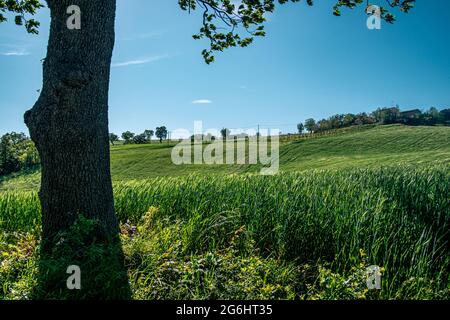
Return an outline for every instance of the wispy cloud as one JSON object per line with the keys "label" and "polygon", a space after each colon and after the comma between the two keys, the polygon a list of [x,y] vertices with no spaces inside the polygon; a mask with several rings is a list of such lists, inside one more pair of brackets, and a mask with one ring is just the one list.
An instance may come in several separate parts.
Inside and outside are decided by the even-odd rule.
{"label": "wispy cloud", "polygon": [[192,104],[211,104],[212,102],[211,100],[205,99],[198,99],[193,101],[192,100]]}
{"label": "wispy cloud", "polygon": [[155,31],[144,33],[135,34],[130,36],[124,37],[123,36],[122,40],[129,41],[136,40],[147,39],[156,38],[161,36],[167,31],[160,30],[162,31]]}
{"label": "wispy cloud", "polygon": [[155,62],[168,57],[167,55],[156,55],[158,56],[153,56],[141,59],[130,60],[121,62],[114,63],[113,62],[112,67],[123,67],[135,65],[139,65],[146,64],[150,63]]}
{"label": "wispy cloud", "polygon": [[12,51],[1,52],[0,55],[5,56],[26,56],[30,54],[30,53],[24,50],[10,50]]}

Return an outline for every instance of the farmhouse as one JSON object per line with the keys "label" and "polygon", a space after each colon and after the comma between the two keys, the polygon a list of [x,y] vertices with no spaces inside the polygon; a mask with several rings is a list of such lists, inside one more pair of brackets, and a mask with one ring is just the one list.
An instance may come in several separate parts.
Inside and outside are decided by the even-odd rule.
{"label": "farmhouse", "polygon": [[403,123],[411,125],[418,124],[422,113],[419,109],[414,109],[412,110],[404,111],[400,113],[400,118]]}
{"label": "farmhouse", "polygon": [[402,118],[405,119],[418,119],[422,113],[421,112],[419,109],[414,109],[412,110],[404,111],[400,113]]}

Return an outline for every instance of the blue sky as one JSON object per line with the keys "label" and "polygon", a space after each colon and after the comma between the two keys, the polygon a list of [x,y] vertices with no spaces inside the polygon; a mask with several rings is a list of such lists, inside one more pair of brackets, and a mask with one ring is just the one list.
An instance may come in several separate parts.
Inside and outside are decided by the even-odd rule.
{"label": "blue sky", "polygon": [[[116,27],[116,46],[114,51],[110,93],[110,131],[118,133],[128,130],[138,133],[164,124],[171,130],[178,128],[193,129],[194,120],[202,120],[205,128],[247,128],[256,126],[278,128],[283,132],[294,132],[296,123],[310,117],[321,118],[337,113],[370,111],[378,107],[397,103],[403,108],[450,107],[450,2],[445,0],[418,0],[416,7],[409,15],[397,14],[398,21],[393,25],[382,24],[382,30],[367,30],[363,7],[353,10],[344,10],[342,18],[331,15],[332,1],[319,1],[311,8],[302,3],[279,6],[267,23],[267,37],[244,49],[232,49],[216,56],[216,63],[205,65],[199,52],[207,45],[206,41],[194,41],[191,36],[200,28],[200,15],[181,12],[175,0],[118,0]],[[0,24],[0,134],[10,131],[28,132],[23,122],[23,113],[35,103],[42,80],[41,59],[45,57],[50,14],[44,8],[37,17],[41,22],[40,35],[29,35],[21,28],[9,23]]]}

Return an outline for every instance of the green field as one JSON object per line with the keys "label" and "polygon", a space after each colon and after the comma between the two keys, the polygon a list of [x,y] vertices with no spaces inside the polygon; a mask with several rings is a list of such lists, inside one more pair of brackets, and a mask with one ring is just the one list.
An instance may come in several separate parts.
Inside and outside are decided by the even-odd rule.
{"label": "green field", "polygon": [[[111,155],[116,211],[122,223],[122,241],[134,299],[446,299],[450,299],[450,127],[408,127],[396,125],[373,127],[325,136],[283,143],[280,150],[281,173],[272,177],[255,174],[260,169],[249,166],[174,166],[170,160],[170,144],[134,145],[111,147]],[[36,284],[40,220],[37,192],[39,171],[7,177],[0,185],[0,248],[2,254],[0,266],[0,299],[26,299]],[[368,290],[365,281],[365,270],[370,264],[382,267],[382,290]]]}
{"label": "green field", "polygon": [[[416,166],[428,166],[432,164],[450,164],[450,127],[411,127],[399,125],[371,126],[357,130],[346,130],[341,134],[319,137],[289,142],[282,142],[280,150],[280,171],[300,171],[312,169],[376,168],[376,167],[402,164]],[[114,181],[121,181],[171,176],[181,176],[195,173],[209,175],[213,174],[256,173],[260,171],[260,166],[238,165],[174,165],[171,160],[171,150],[175,143],[154,143],[142,145],[119,145],[111,147],[111,168]],[[40,176],[38,172],[24,174],[16,174],[0,179],[0,190],[23,189],[38,189]]]}

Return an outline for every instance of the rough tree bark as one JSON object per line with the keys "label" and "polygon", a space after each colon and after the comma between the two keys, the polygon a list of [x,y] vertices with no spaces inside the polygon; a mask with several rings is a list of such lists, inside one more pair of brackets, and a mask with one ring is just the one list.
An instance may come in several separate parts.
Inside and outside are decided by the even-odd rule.
{"label": "rough tree bark", "polygon": [[[25,113],[25,122],[29,129],[31,138],[35,143],[41,158],[42,168],[41,189],[39,194],[42,210],[42,235],[44,252],[55,235],[71,226],[80,214],[99,221],[106,236],[117,235],[119,228],[114,209],[110,169],[108,123],[108,97],[111,60],[115,37],[114,28],[116,0],[46,0],[51,13],[51,24],[47,55],[43,64],[43,87],[39,98],[33,108]],[[67,19],[71,16],[66,12],[69,5],[79,5],[81,12],[81,30],[70,30],[67,26]]]}

